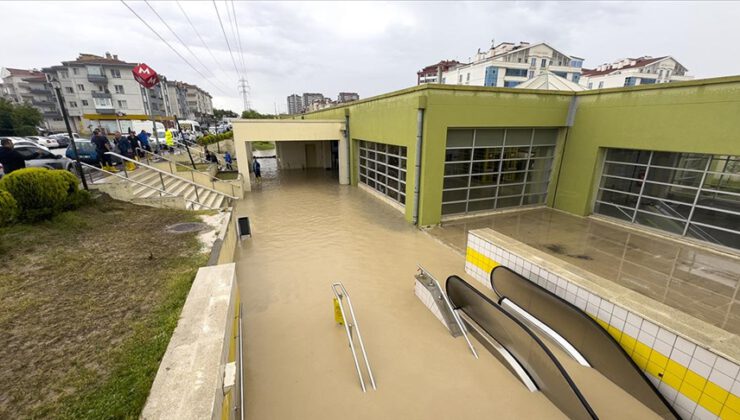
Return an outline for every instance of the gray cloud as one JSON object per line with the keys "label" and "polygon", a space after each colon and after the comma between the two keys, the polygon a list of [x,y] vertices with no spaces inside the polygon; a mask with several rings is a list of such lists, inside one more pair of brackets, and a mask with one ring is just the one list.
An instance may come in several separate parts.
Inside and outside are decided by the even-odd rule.
{"label": "gray cloud", "polygon": [[[414,85],[416,70],[442,59],[454,58],[463,61],[494,41],[545,41],[566,53],[586,58],[587,67],[623,57],[645,55],[673,55],[699,77],[740,74],[740,55],[728,53],[740,38],[740,4],[732,2],[430,2],[357,3],[319,2],[236,2],[236,8],[248,76],[252,89],[252,105],[262,112],[272,112],[275,104],[284,110],[286,95],[314,90],[334,97],[340,91],[356,91],[365,97]],[[38,68],[75,58],[80,51],[100,54],[109,51],[128,61],[146,62],[170,78],[198,84],[213,94],[215,106],[241,110],[241,100],[236,88],[237,77],[211,2],[181,1],[182,5],[219,62],[215,63],[174,2],[151,2],[168,23],[217,77],[202,77],[186,65],[119,2],[0,2],[0,15],[5,17],[1,30],[0,66]],[[189,55],[142,1],[129,4],[185,56]],[[228,35],[230,32],[225,1],[217,3]],[[214,84],[227,91],[221,93]]]}

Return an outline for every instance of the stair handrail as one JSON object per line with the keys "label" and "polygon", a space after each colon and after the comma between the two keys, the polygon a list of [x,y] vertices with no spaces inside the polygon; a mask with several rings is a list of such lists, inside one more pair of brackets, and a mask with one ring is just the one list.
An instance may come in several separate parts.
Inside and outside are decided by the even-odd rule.
{"label": "stair handrail", "polygon": [[[180,197],[176,194],[172,193],[133,179],[123,176],[118,173],[111,172],[83,162],[79,163],[84,167],[108,174],[116,177],[128,182],[131,182],[159,192],[161,197],[163,193],[164,194],[173,197]],[[220,210],[217,208],[215,208],[197,201],[181,197],[186,201],[200,206],[205,207],[211,210]]]}
{"label": "stair handrail", "polygon": [[117,157],[122,160],[127,161],[146,168],[153,171],[157,172],[166,176],[172,177],[194,186],[196,188],[201,188],[212,192],[218,195],[233,199],[238,199],[238,197],[230,195],[226,193],[207,187],[174,174],[173,173],[161,170],[150,165],[145,164],[121,155],[114,152],[105,152],[106,154]]}
{"label": "stair handrail", "polygon": [[168,158],[161,154],[157,154],[139,147],[135,149],[145,153],[147,157],[147,162],[149,165],[149,160],[148,155],[152,155],[152,156],[170,163],[174,163],[175,165],[184,167],[189,172],[197,172],[203,175],[208,176],[211,182],[216,181],[222,181],[222,180],[207,173],[195,170],[192,167]]}
{"label": "stair handrail", "polygon": [[[341,312],[343,322],[348,339],[350,348],[353,356],[354,362],[363,392],[366,392],[365,382],[359,364],[354,344],[352,330],[354,329],[357,333],[358,342],[361,350],[371,384],[374,390],[377,390],[375,382],[366,352],[362,338],[359,325],[356,319],[350,297],[341,282],[336,282],[331,285],[332,289]],[[343,298],[346,298],[351,318],[351,326],[346,317],[343,302]]]}

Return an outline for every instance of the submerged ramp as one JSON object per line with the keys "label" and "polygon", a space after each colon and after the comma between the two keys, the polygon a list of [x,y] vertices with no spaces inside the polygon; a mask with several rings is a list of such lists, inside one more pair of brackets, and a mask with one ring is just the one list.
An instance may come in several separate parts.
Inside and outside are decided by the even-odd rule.
{"label": "submerged ramp", "polygon": [[607,331],[580,309],[504,266],[498,266],[491,271],[491,285],[500,302],[507,298],[518,306],[558,333],[582,354],[592,367],[661,417],[669,419],[679,419],[680,417],[622,348]]}
{"label": "submerged ramp", "polygon": [[597,419],[596,415],[558,360],[539,338],[518,320],[506,312],[494,302],[459,277],[453,275],[448,278],[446,284],[446,292],[454,308],[460,310],[478,324],[485,332],[496,340],[512,354],[527,372],[537,387],[541,391],[565,414],[572,419]]}

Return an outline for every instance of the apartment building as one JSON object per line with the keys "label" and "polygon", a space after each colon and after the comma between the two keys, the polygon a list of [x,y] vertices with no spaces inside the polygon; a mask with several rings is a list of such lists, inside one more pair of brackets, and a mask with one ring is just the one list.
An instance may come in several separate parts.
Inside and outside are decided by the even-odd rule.
{"label": "apartment building", "polygon": [[417,85],[428,83],[441,83],[442,74],[451,68],[462,64],[456,60],[441,60],[439,63],[427,66],[417,72]]}
{"label": "apartment building", "polygon": [[9,68],[4,68],[0,70],[0,77],[2,80],[2,96],[7,99],[15,103],[26,103],[35,107],[41,112],[44,119],[42,124],[45,129],[52,131],[60,131],[65,129],[65,125],[58,107],[53,89],[46,81],[45,73],[37,70],[32,70]]}
{"label": "apartment building", "polygon": [[303,104],[302,96],[297,94],[292,94],[287,97],[287,105],[289,114],[298,114],[302,113],[304,109]]}
{"label": "apartment building", "polygon": [[687,69],[671,56],[664,56],[655,58],[650,56],[644,56],[637,58],[626,58],[610,63],[603,64],[593,69],[583,69],[580,84],[588,89],[595,89],[654,84],[690,80],[694,76],[687,76]]}
{"label": "apartment building", "polygon": [[185,88],[185,95],[187,107],[187,115],[188,119],[200,120],[205,119],[213,115],[212,97],[209,93],[195,85],[182,82],[182,84]]}
{"label": "apartment building", "polygon": [[[514,43],[504,42],[492,47],[487,51],[478,51],[469,63],[458,64],[441,73],[441,84],[505,87],[514,87],[523,82],[533,78],[546,71],[550,71],[556,75],[572,82],[578,83],[582,72],[583,58],[565,54],[545,43],[531,44],[527,42]],[[427,74],[424,80],[432,80]]]}
{"label": "apartment building", "polygon": [[323,94],[319,93],[303,93],[302,98],[302,102],[304,110],[308,110],[312,103],[316,102],[314,101],[319,101],[323,102],[325,98]]}
{"label": "apartment building", "polygon": [[337,99],[337,103],[345,103],[359,100],[360,98],[358,94],[354,92],[340,92]]}

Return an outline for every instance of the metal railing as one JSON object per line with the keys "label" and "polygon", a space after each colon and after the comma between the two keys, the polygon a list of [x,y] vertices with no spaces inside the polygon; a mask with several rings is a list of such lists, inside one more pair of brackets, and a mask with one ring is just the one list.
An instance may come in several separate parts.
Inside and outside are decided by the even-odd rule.
{"label": "metal railing", "polygon": [[184,147],[192,152],[195,152],[201,156],[200,158],[202,162],[207,162],[205,152],[202,151],[198,149],[188,145],[188,144],[179,140],[174,140],[177,145],[185,146]]}
{"label": "metal railing", "polygon": [[[341,282],[332,283],[331,287],[339,306],[341,312],[343,323],[349,342],[350,347],[359,379],[363,392],[366,392],[366,387],[362,372],[359,364],[353,338],[353,330],[357,331],[357,339],[360,347],[371,384],[374,390],[378,390],[377,389],[361,335],[360,328],[354,313],[350,297]],[[351,315],[351,323],[346,317],[343,302],[345,298]]]}
{"label": "metal railing", "polygon": [[434,276],[428,271],[420,265],[416,265],[420,274],[434,282],[438,290],[444,301],[447,308],[452,315],[455,322],[463,335],[470,350],[477,360],[479,357],[473,345],[468,336],[467,331],[460,318],[460,315],[453,308],[447,296],[443,291],[440,284]]}
{"label": "metal railing", "polygon": [[[195,170],[190,166],[181,163],[170,159],[160,154],[157,154],[141,148],[136,148],[137,151],[143,152],[148,165],[152,165],[149,158],[150,154],[156,160],[168,162],[170,169],[170,173],[174,174],[178,171],[173,167],[173,163],[177,167],[182,167],[186,170],[178,172],[185,172],[189,173],[192,181],[198,183],[195,180],[195,173],[208,177],[212,189],[216,189],[215,183],[218,182],[224,181],[207,173]],[[234,185],[227,182],[224,183],[230,186],[232,196],[236,196]]]}
{"label": "metal railing", "polygon": [[[128,182],[136,184],[158,192],[160,196],[178,197],[178,195],[142,182],[129,178],[126,171],[124,169],[124,175],[105,170],[83,162],[79,163],[84,167],[90,169],[116,177]],[[194,208],[194,205],[198,205],[213,210],[220,210],[200,202],[182,197],[187,202],[191,204],[191,208]],[[90,177],[90,185],[96,184],[91,176]],[[88,175],[91,175],[89,172]],[[84,177],[84,170],[83,175]]]}

